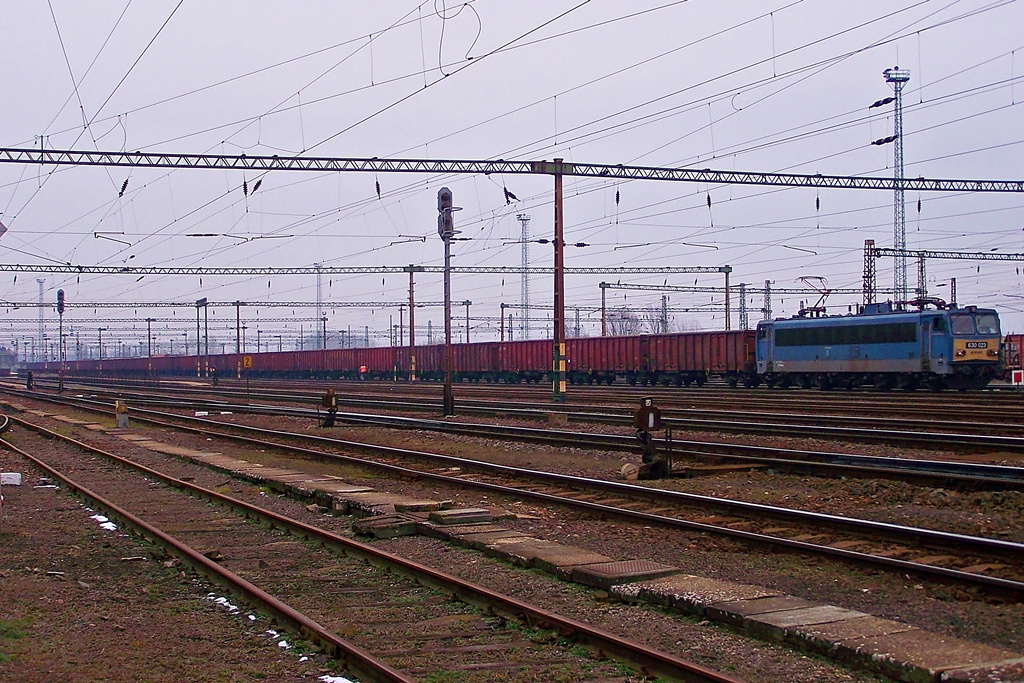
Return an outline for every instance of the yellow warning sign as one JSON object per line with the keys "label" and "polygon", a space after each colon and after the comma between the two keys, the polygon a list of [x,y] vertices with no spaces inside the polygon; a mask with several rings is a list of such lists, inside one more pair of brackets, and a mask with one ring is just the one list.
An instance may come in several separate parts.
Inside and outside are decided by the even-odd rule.
{"label": "yellow warning sign", "polygon": [[243,368],[252,368],[252,356],[248,355],[243,356]]}

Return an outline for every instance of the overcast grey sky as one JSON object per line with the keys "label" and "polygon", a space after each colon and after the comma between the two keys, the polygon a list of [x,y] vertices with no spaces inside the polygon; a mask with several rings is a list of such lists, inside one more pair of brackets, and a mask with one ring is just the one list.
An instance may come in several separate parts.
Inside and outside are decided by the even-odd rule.
{"label": "overcast grey sky", "polygon": [[[161,0],[92,2],[5,3],[2,25],[4,106],[0,116],[0,146],[205,153],[478,159],[552,159],[600,163],[808,173],[892,176],[892,146],[870,143],[892,133],[892,107],[867,108],[892,93],[881,72],[898,64],[912,74],[903,96],[907,177],[1013,179],[1023,178],[1024,11],[1020,1],[770,1],[561,0],[508,2],[208,2]],[[10,228],[0,241],[2,262],[193,266],[436,265],[444,260],[436,229],[436,191],[444,183],[455,193],[457,226],[469,240],[454,245],[455,265],[520,265],[518,213],[531,214],[533,237],[550,237],[554,211],[550,176],[427,176],[59,167],[0,165],[0,220]],[[733,266],[733,283],[801,287],[801,276],[824,276],[832,287],[860,287],[864,239],[892,245],[892,192],[770,188],[566,179],[566,240],[591,245],[566,251],[567,266]],[[907,237],[909,248],[1024,252],[1024,196],[1007,194],[907,193]],[[63,286],[70,301],[316,300],[315,278],[46,277],[46,299]],[[1007,330],[1024,331],[1024,291],[1018,263],[929,261],[929,290],[944,298],[955,276],[960,303],[997,307]],[[452,298],[473,300],[474,338],[496,338],[499,305],[519,302],[519,276],[455,276]],[[325,277],[324,297],[336,301],[399,301],[408,297],[404,275]],[[334,309],[328,303],[329,329],[386,331],[399,311]],[[72,311],[66,320],[91,337],[104,318],[172,317],[170,311]],[[567,278],[567,306],[599,306],[601,275]],[[0,300],[36,300],[35,274],[4,274]],[[10,311],[0,339],[34,331],[35,311]],[[720,330],[722,312],[675,313],[676,324]],[[422,274],[417,281],[418,300],[441,300],[441,278]],[[614,305],[658,305],[659,294],[614,292]],[[549,277],[531,279],[531,303],[551,304]],[[671,294],[674,308],[709,304],[711,295]],[[786,295],[774,301],[775,315],[792,315],[803,297]],[[533,244],[532,265],[551,265],[551,247]],[[158,338],[190,329],[186,310],[181,325],[156,324]],[[422,310],[417,325],[443,326],[440,309]],[[892,287],[892,261],[879,261],[879,287]],[[262,334],[293,334],[296,325],[265,323]],[[828,303],[839,313],[860,297],[833,296]],[[587,333],[599,333],[597,313],[582,314]],[[751,323],[760,318],[761,297],[749,297]],[[662,284],[666,278],[631,276],[622,281]],[[291,316],[291,311],[261,309],[260,318]],[[694,284],[695,276],[676,276],[668,284]],[[699,285],[721,284],[720,277],[700,276]],[[234,312],[221,310],[217,320],[233,324]],[[506,203],[504,187],[519,199]]]}

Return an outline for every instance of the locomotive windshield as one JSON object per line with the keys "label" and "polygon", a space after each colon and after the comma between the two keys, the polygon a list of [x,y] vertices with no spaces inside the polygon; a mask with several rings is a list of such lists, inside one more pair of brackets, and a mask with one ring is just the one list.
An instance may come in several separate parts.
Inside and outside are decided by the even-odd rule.
{"label": "locomotive windshield", "polygon": [[958,315],[951,315],[950,320],[951,330],[954,335],[964,336],[968,335],[983,334],[987,335],[994,334],[999,334],[999,323],[996,314],[983,313],[975,315],[966,314]]}
{"label": "locomotive windshield", "polygon": [[950,316],[951,330],[954,335],[971,335],[975,334],[974,317],[969,315],[960,315]]}
{"label": "locomotive windshield", "polygon": [[977,330],[979,334],[999,334],[999,324],[997,316],[993,314],[979,314],[976,316]]}

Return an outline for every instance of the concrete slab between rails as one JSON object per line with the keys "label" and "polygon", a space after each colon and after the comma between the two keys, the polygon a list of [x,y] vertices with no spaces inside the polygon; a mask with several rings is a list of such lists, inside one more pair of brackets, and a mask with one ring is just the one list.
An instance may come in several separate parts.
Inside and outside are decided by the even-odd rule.
{"label": "concrete slab between rails", "polygon": [[149,437],[129,432],[116,428],[112,428],[107,430],[108,435],[109,434],[130,442],[144,442],[151,441],[153,440]]}
{"label": "concrete slab between rails", "polygon": [[427,521],[422,521],[421,525],[424,535],[441,538],[458,537],[472,537],[478,534],[488,534],[498,532],[504,532],[517,534],[523,536],[517,532],[513,532],[503,527],[494,524],[486,523],[478,523],[459,525],[437,525]]}
{"label": "concrete slab between rails", "polygon": [[[424,536],[452,542],[484,551],[487,544],[504,538],[523,537],[524,535],[493,524],[483,523],[456,525],[440,525],[430,522],[424,517],[418,519],[418,531]],[[487,542],[477,542],[483,540]]]}
{"label": "concrete slab between rails", "polygon": [[581,565],[611,562],[612,558],[590,551],[528,536],[511,536],[513,537],[498,538],[485,545],[485,552],[490,555],[505,559],[521,566],[540,569],[569,581],[574,568]]}
{"label": "concrete slab between rails", "polygon": [[755,586],[680,574],[656,580],[616,586],[611,591],[624,599],[645,602],[700,616],[706,616],[707,608],[716,603],[766,597],[777,597],[781,593]]}
{"label": "concrete slab between rails", "polygon": [[83,425],[86,429],[97,432],[106,432],[107,428],[103,425],[98,423],[87,423]]}
{"label": "concrete slab between rails", "polygon": [[981,666],[971,666],[943,671],[940,678],[941,682],[960,683],[997,683],[1007,681],[1024,681],[1024,658],[991,663]]}
{"label": "concrete slab between rails", "polygon": [[747,619],[761,615],[816,606],[816,604],[802,598],[782,594],[774,596],[725,601],[709,605],[706,611],[707,616],[717,621],[721,621],[740,628],[745,627]]}
{"label": "concrete slab between rails", "polygon": [[302,497],[313,497],[318,491],[320,486],[326,484],[330,484],[332,480],[326,477],[320,477],[308,474],[299,476],[287,477],[282,479],[288,484],[290,488],[300,493]]}
{"label": "concrete slab between rails", "polygon": [[[373,492],[373,488],[351,484],[330,475],[314,475],[291,469],[272,467],[215,452],[207,452],[165,444],[137,434],[124,433],[118,434],[121,438],[152,450],[200,462],[217,470],[261,484],[282,492],[294,491],[302,498],[312,498],[336,511],[349,512],[353,502],[342,497]],[[355,501],[357,509],[369,510],[366,514],[379,514],[383,512],[393,512],[395,503],[411,508],[422,507],[432,509],[438,509],[444,502],[415,500],[399,496],[383,501]],[[375,505],[384,507],[375,510]]]}
{"label": "concrete slab between rails", "polygon": [[642,602],[666,607],[728,625],[766,640],[780,642],[839,661],[852,667],[901,681],[935,683],[942,681],[979,683],[983,681],[1024,681],[1024,659],[1019,654],[926,631],[898,622],[831,605],[825,605],[754,586],[687,575],[677,575],[652,581],[611,586],[609,593],[625,601]]}
{"label": "concrete slab between rails", "polygon": [[480,551],[485,552],[489,546],[495,546],[507,542],[518,542],[528,540],[533,538],[516,531],[503,529],[496,531],[464,534],[460,534],[450,540],[456,540],[464,545]]}
{"label": "concrete slab between rails", "polygon": [[641,582],[677,574],[681,571],[677,568],[652,561],[640,559],[634,560],[603,562],[573,567],[571,573],[571,581],[578,583],[607,590],[615,585]]}
{"label": "concrete slab between rails", "polygon": [[475,523],[484,523],[493,521],[493,516],[490,510],[483,508],[460,508],[456,509],[441,510],[431,513],[428,518],[431,522],[441,525],[459,525]]}
{"label": "concrete slab between rails", "polygon": [[335,510],[345,510],[350,514],[365,516],[390,514],[396,512],[395,504],[415,506],[432,505],[440,506],[440,501],[432,501],[413,499],[403,495],[386,492],[379,492],[371,490],[363,493],[349,493],[334,497]]}
{"label": "concrete slab between rails", "polygon": [[[838,643],[836,655],[840,660],[873,665],[872,670],[892,678],[913,683],[930,683],[940,681],[1024,680],[1024,660],[1020,654],[939,634],[913,629],[901,632],[862,638],[851,638]],[[1003,672],[1016,677],[1005,678]]]}
{"label": "concrete slab between rails", "polygon": [[352,527],[354,533],[379,539],[416,535],[418,533],[417,520],[404,515],[394,514],[396,515],[384,515],[362,518],[353,522]]}
{"label": "concrete slab between rails", "polygon": [[82,425],[87,424],[88,421],[70,417],[60,414],[56,414],[51,416],[54,419],[68,424],[77,425]]}
{"label": "concrete slab between rails", "polygon": [[204,451],[154,441],[148,442],[140,442],[139,445],[143,445],[153,451],[178,457],[192,458],[196,458],[205,456],[216,455],[214,452]]}

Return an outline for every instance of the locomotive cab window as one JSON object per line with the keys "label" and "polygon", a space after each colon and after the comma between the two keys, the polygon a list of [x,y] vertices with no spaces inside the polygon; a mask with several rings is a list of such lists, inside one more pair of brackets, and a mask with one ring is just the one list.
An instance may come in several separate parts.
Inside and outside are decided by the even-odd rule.
{"label": "locomotive cab window", "polygon": [[997,317],[993,314],[979,314],[976,316],[977,334],[999,334],[999,323]]}
{"label": "locomotive cab window", "polygon": [[943,334],[947,331],[946,320],[943,318],[934,318],[933,321],[933,333],[938,334]]}
{"label": "locomotive cab window", "polygon": [[975,327],[973,315],[957,315],[955,316],[950,316],[951,330],[954,335],[971,335],[975,334]]}

